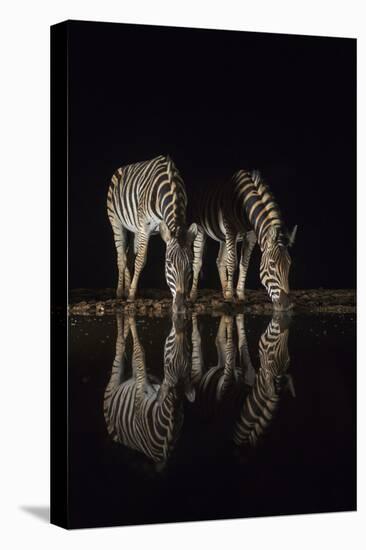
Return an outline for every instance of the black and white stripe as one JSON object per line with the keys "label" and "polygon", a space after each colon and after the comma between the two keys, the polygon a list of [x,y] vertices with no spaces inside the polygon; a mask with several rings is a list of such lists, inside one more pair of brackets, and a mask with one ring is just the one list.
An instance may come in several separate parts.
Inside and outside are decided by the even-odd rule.
{"label": "black and white stripe", "polygon": [[[114,440],[142,453],[157,463],[164,463],[168,458],[179,436],[183,421],[183,403],[185,394],[190,401],[195,397],[190,381],[191,353],[190,343],[182,326],[175,322],[165,342],[164,355],[164,378],[160,384],[150,382],[146,373],[145,354],[137,333],[135,319],[131,317],[123,317],[120,313],[117,317],[117,332],[116,354],[110,379],[105,391],[104,400],[104,414],[108,431]],[[132,375],[127,378],[130,366],[126,353],[126,338],[131,331],[133,344],[132,361]]]}
{"label": "black and white stripe", "polygon": [[[295,240],[296,226],[290,236],[285,226],[280,210],[271,192],[258,171],[241,170],[235,173],[227,185],[213,188],[204,196],[199,211],[199,221],[205,234],[220,243],[217,263],[223,294],[226,300],[231,301],[234,296],[234,277],[237,266],[237,243],[242,242],[236,293],[239,299],[244,299],[245,283],[250,257],[257,241],[262,253],[260,272],[260,278],[276,309],[285,309],[290,307],[288,278],[291,260],[287,249]],[[204,242],[204,237],[199,233],[194,248],[193,272],[199,271],[201,267]],[[198,275],[193,282],[191,292],[192,300],[197,296]]]}
{"label": "black and white stripe", "polygon": [[260,367],[257,373],[253,387],[245,401],[235,426],[233,440],[237,446],[255,447],[271,423],[278,408],[283,388],[287,383],[294,394],[291,377],[287,373],[290,363],[288,348],[288,328],[281,326],[281,320],[273,317],[266,330],[262,335],[259,342]]}
{"label": "black and white stripe", "polygon": [[[192,258],[191,243],[197,232],[195,223],[187,231],[186,220],[187,196],[182,178],[170,157],[161,155],[151,160],[124,166],[118,169],[112,177],[107,199],[108,216],[113,229],[117,255],[117,261],[119,273],[117,293],[117,297],[127,296],[129,301],[134,301],[140,274],[146,262],[148,244],[150,236],[159,232],[166,243],[165,273],[167,282],[173,296],[173,309],[178,310],[183,308],[190,281]],[[128,262],[128,250],[135,254],[133,277]],[[128,241],[128,232],[135,234],[133,250]]]}

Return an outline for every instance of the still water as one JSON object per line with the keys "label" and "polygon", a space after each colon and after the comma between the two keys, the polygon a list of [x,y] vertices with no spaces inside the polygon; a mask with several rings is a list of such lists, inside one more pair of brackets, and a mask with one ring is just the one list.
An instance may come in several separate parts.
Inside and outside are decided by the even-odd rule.
{"label": "still water", "polygon": [[271,515],[354,510],[356,506],[356,341],[354,315],[329,315],[278,317],[251,315],[194,316],[183,322],[169,318],[118,316],[70,317],[69,396],[70,400],[70,520],[73,527],[83,527],[234,518]]}

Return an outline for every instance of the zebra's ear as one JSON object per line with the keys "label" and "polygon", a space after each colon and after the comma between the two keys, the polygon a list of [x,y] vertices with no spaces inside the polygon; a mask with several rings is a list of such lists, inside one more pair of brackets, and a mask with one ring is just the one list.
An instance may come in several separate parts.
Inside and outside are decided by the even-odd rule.
{"label": "zebra's ear", "polygon": [[297,231],[298,226],[296,225],[295,224],[291,233],[290,232],[288,236],[289,242],[289,246],[292,247],[295,241],[295,239]]}
{"label": "zebra's ear", "polygon": [[195,400],[195,388],[189,384],[187,384],[185,390],[185,394],[189,402],[194,402]]}
{"label": "zebra's ear", "polygon": [[286,376],[286,388],[289,392],[293,398],[296,398],[296,394],[295,390],[294,383],[292,375],[288,374]]}
{"label": "zebra's ear", "polygon": [[171,233],[168,227],[164,221],[160,223],[159,230],[162,238],[167,244],[171,239]]}
{"label": "zebra's ear", "polygon": [[193,244],[192,243],[196,237],[198,232],[198,226],[196,223],[192,223],[189,228],[187,232],[186,241],[188,247],[189,247]]}

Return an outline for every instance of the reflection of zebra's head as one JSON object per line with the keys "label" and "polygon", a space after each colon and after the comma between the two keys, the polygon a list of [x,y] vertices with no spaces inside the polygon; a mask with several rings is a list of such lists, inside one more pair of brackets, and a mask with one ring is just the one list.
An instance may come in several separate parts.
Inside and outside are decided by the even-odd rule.
{"label": "reflection of zebra's head", "polygon": [[296,232],[296,226],[291,235],[286,234],[280,226],[270,226],[267,231],[266,235],[265,244],[262,253],[260,268],[260,278],[262,283],[265,287],[274,305],[274,308],[278,310],[286,310],[292,307],[289,295],[289,274],[291,263],[291,259],[287,248],[293,244]]}
{"label": "reflection of zebra's head", "polygon": [[263,375],[263,381],[266,380],[267,391],[268,395],[274,396],[278,394],[282,382],[290,364],[290,358],[288,348],[288,335],[289,331],[288,326],[290,319],[279,317],[273,317],[266,330],[262,335],[259,342],[259,354],[261,367],[259,372]]}
{"label": "reflection of zebra's head", "polygon": [[188,296],[192,272],[193,254],[191,245],[195,234],[195,224],[192,224],[188,231],[177,233],[173,235],[164,222],[160,226],[160,232],[166,244],[165,271],[166,280],[173,297],[173,313],[179,313],[185,310],[186,298]]}
{"label": "reflection of zebra's head", "polygon": [[173,391],[179,400],[185,395],[189,401],[193,401],[195,394],[191,381],[191,366],[192,361],[191,346],[191,342],[189,337],[187,320],[181,316],[173,316],[172,321],[172,328],[165,342],[164,351],[164,378],[159,393],[159,401],[163,400],[167,393]]}

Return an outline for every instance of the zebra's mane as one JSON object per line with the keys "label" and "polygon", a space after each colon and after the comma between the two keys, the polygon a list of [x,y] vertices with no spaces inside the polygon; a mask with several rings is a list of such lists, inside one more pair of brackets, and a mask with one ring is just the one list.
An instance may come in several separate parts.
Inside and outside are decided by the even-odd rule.
{"label": "zebra's mane", "polygon": [[[282,213],[274,195],[273,194],[268,185],[264,180],[262,173],[257,169],[255,169],[250,172],[251,179],[258,195],[258,199],[266,210],[271,211],[276,217],[267,226],[264,231],[265,238],[269,227],[276,227],[278,230],[279,244],[285,246],[288,244],[288,232],[283,219]],[[268,208],[270,203],[270,208]]]}
{"label": "zebra's mane", "polygon": [[172,207],[173,211],[173,217],[170,216],[167,224],[173,236],[178,240],[180,244],[183,244],[185,236],[184,228],[186,215],[185,212],[187,200],[183,188],[183,183],[182,178],[174,162],[169,155],[161,155],[164,160],[165,158],[167,179],[169,183],[170,189],[173,199]]}

